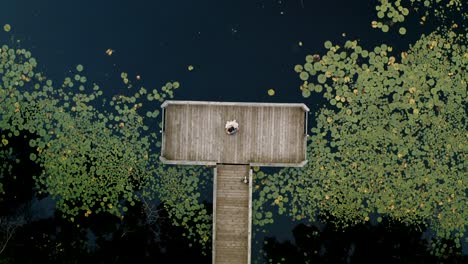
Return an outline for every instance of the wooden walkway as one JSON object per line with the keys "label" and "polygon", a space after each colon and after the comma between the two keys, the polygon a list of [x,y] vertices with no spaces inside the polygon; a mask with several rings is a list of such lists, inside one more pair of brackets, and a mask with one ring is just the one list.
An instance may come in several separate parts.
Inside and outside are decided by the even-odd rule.
{"label": "wooden walkway", "polygon": [[[250,167],[245,165],[218,165],[215,171],[214,189],[213,222],[213,263],[219,264],[223,263],[228,264],[235,264],[250,263],[251,234],[251,176]],[[250,180],[246,185],[242,180],[245,176]]]}
{"label": "wooden walkway", "polygon": [[[165,101],[162,105],[162,131],[161,161],[166,164],[189,165],[208,165],[217,166],[214,170],[213,201],[213,263],[238,264],[250,264],[251,258],[252,202],[252,172],[249,166],[288,166],[301,167],[306,164],[307,134],[307,116],[309,109],[303,104],[251,103],[209,102],[199,101]],[[235,135],[226,135],[225,130],[225,122],[235,120],[239,123],[239,129]],[[249,184],[243,183],[244,176],[248,177]]]}
{"label": "wooden walkway", "polygon": [[[303,104],[236,103],[226,103],[187,101],[166,101],[163,105],[163,142],[161,160],[167,164],[208,165],[214,165],[218,163],[241,164],[249,164],[253,166],[302,166],[306,163],[307,119],[308,108]],[[236,119],[239,124],[239,131],[233,135],[226,135],[225,130],[225,122]]]}

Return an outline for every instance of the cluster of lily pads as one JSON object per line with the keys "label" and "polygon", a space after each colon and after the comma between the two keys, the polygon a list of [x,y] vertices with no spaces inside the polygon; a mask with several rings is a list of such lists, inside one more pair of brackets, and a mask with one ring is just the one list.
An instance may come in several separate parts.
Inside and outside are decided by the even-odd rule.
{"label": "cluster of lily pads", "polygon": [[[388,32],[394,25],[403,23],[410,14],[410,12],[418,14],[419,22],[420,24],[424,24],[432,17],[436,19],[447,20],[454,14],[458,14],[461,15],[462,25],[468,21],[468,14],[463,10],[466,9],[466,3],[462,0],[411,0],[407,1],[401,0],[379,0],[375,7],[377,18],[377,20],[371,22],[372,28],[377,28],[384,32]],[[406,27],[400,26],[397,31],[402,35],[405,35],[407,31]]]}
{"label": "cluster of lily pads", "polygon": [[[173,90],[181,85],[177,82],[168,82],[162,88],[148,91],[143,87],[137,88],[128,80],[126,72],[120,75],[129,89],[127,94],[105,95],[100,86],[87,80],[83,65],[77,65],[74,73],[60,82],[55,82],[36,70],[38,65],[37,61],[28,50],[3,45],[0,49],[0,158],[3,162],[0,168],[0,182],[11,176],[11,169],[15,162],[12,144],[17,141],[28,140],[29,145],[34,151],[29,154],[30,159],[41,167],[41,173],[34,176],[37,192],[42,196],[51,196],[55,199],[57,209],[69,220],[79,223],[79,219],[99,213],[109,213],[119,217],[124,216],[126,211],[142,199],[159,201],[164,204],[175,224],[187,228],[187,235],[205,245],[211,233],[211,216],[202,203],[198,191],[205,172],[202,168],[164,166],[159,160],[158,149],[160,142],[158,134],[150,129],[151,125],[158,122],[159,108],[162,101],[173,96]],[[5,32],[11,30],[9,25],[4,27]],[[108,101],[102,98],[113,98]]]}
{"label": "cluster of lily pads", "polygon": [[327,102],[316,115],[316,124],[311,130],[311,136],[308,145],[308,164],[302,169],[292,168],[270,175],[260,171],[255,174],[255,182],[258,199],[254,201],[254,224],[260,227],[273,221],[272,206],[278,214],[286,214],[296,220],[314,221],[332,216],[337,225],[343,227],[369,222],[378,223],[384,217],[413,226],[427,228],[434,232],[433,253],[437,255],[453,253],[444,241],[450,241],[459,252],[462,244],[466,243],[468,212],[466,161],[467,145],[467,100],[468,36],[465,31],[453,27],[441,27],[438,31],[423,36],[406,51],[396,54],[391,46],[383,44],[370,50],[365,49],[355,40],[347,40],[341,46],[325,41],[326,54],[307,55],[304,65],[296,65],[294,69],[303,83],[300,88],[305,98],[314,94],[323,96]]}
{"label": "cluster of lily pads", "polygon": [[149,193],[157,193],[159,197],[164,200],[164,205],[175,225],[184,227],[187,231],[184,235],[203,245],[207,245],[211,241],[212,225],[212,220],[211,211],[203,204],[199,202],[203,192],[209,192],[208,187],[211,186],[212,178],[212,172],[200,166],[185,166],[181,167],[171,166],[160,166],[149,172],[155,175],[159,175],[150,185]]}

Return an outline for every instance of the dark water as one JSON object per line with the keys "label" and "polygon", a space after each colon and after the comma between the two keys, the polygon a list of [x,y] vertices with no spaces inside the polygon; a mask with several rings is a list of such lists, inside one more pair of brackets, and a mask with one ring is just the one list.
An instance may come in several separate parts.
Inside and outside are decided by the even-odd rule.
{"label": "dark water", "polygon": [[[2,1],[1,20],[12,24],[15,37],[21,40],[24,46],[30,48],[50,77],[61,77],[77,64],[83,64],[91,80],[97,80],[110,89],[119,81],[120,72],[127,71],[131,77],[139,73],[142,77],[141,84],[147,87],[159,87],[169,80],[179,80],[184,88],[178,94],[178,99],[239,101],[274,101],[291,102],[302,100],[298,89],[299,81],[292,68],[303,61],[307,53],[324,51],[323,44],[325,40],[339,41],[342,33],[346,32],[348,37],[366,40],[364,45],[371,45],[385,40],[369,27],[369,6],[359,1],[334,0],[330,1],[279,1],[200,1],[96,1],[86,0],[74,5],[66,1],[49,1],[45,4],[37,1],[20,0],[16,1]],[[273,87],[277,92],[277,96],[268,98],[266,91]],[[109,48],[115,50],[114,56],[108,57],[104,52]],[[405,48],[410,41],[410,37],[400,40]],[[186,71],[189,64],[196,68],[193,72]]]}
{"label": "dark water", "polygon": [[[119,73],[128,72],[131,77],[141,75],[141,80],[136,83],[150,89],[158,88],[168,81],[179,81],[183,87],[176,92],[176,99],[199,100],[277,102],[305,102],[313,111],[323,103],[320,98],[303,99],[298,87],[301,83],[293,68],[295,64],[301,64],[307,54],[324,52],[323,42],[329,40],[336,42],[343,40],[342,33],[346,33],[347,38],[359,39],[365,48],[382,43],[390,43],[396,49],[405,49],[419,37],[419,33],[429,29],[412,27],[417,34],[397,38],[391,34],[382,35],[370,28],[369,23],[374,17],[372,1],[329,0],[325,1],[291,0],[276,1],[270,0],[219,1],[209,0],[145,1],[141,0],[123,1],[3,0],[0,6],[0,25],[11,23],[13,39],[3,37],[2,42],[15,43],[31,51],[38,60],[42,71],[50,78],[60,80],[78,64],[84,65],[88,79],[97,82],[110,94],[119,92],[122,87]],[[130,214],[128,226],[121,226],[118,219],[101,216],[91,217],[82,229],[87,231],[79,231],[53,211],[53,201],[37,199],[31,190],[32,181],[25,177],[21,181],[10,183],[6,187],[15,191],[10,198],[19,202],[1,206],[2,210],[10,212],[19,211],[22,203],[29,202],[35,210],[29,217],[34,223],[18,229],[4,255],[0,255],[0,263],[35,263],[47,260],[60,263],[74,260],[78,263],[85,261],[105,263],[124,263],[145,257],[160,263],[176,263],[188,258],[197,263],[210,263],[211,257],[202,255],[196,245],[189,247],[190,241],[182,237],[183,230],[172,226],[162,208],[156,231],[138,222],[143,217],[137,206]],[[269,228],[269,234],[258,234],[254,246],[254,262],[268,261],[294,263],[303,263],[308,256],[316,262],[365,262],[368,255],[378,252],[384,262],[419,263],[431,261],[421,239],[424,234],[402,226],[359,226],[344,234],[328,226],[320,229],[302,224],[297,226],[288,219],[278,216],[276,223]],[[88,252],[77,251],[74,245],[82,240],[89,241]],[[34,166],[23,164],[28,170],[20,172],[25,175],[34,174]],[[275,89],[276,95],[271,97],[266,94],[269,88]],[[104,54],[107,49],[116,50],[111,57]],[[151,232],[158,232],[158,238],[152,237]],[[186,70],[189,65],[195,66],[193,71]]]}

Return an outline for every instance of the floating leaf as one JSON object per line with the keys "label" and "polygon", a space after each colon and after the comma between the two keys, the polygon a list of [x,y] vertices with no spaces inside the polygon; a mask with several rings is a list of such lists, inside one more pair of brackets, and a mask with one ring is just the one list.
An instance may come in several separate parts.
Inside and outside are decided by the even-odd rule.
{"label": "floating leaf", "polygon": [[84,68],[83,65],[79,64],[76,66],[76,70],[79,72],[83,71]]}
{"label": "floating leaf", "polygon": [[309,76],[310,75],[306,72],[301,72],[299,76],[301,80],[305,81],[308,80]]}
{"label": "floating leaf", "polygon": [[4,24],[3,29],[5,32],[10,32],[11,30],[11,25],[9,24]]}
{"label": "floating leaf", "polygon": [[402,27],[399,28],[399,32],[401,35],[405,35],[406,33],[406,28]]}

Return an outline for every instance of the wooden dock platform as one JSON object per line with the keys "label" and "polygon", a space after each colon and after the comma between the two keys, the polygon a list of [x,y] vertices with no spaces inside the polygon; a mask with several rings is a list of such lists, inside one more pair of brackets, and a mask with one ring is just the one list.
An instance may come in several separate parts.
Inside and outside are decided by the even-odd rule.
{"label": "wooden dock platform", "polygon": [[[213,194],[215,203],[213,206],[213,263],[237,264],[250,263],[251,233],[251,171],[249,165],[218,165],[215,171],[214,190]],[[247,184],[242,181],[245,175],[249,181]]]}
{"label": "wooden dock platform", "polygon": [[[186,101],[167,101],[162,105],[163,111],[163,124],[162,153],[161,158],[164,163],[169,164],[204,165],[214,165],[218,163],[241,164],[249,164],[253,166],[295,166],[300,167],[304,165],[306,161],[307,121],[308,108],[303,104],[241,103],[229,103]],[[234,135],[230,136],[225,133],[225,123],[231,120],[236,120],[239,124],[239,131]]]}
{"label": "wooden dock platform", "polygon": [[[306,151],[307,147],[307,117],[309,109],[303,104],[252,103],[210,102],[200,101],[165,101],[162,105],[162,142],[160,159],[165,164],[188,165],[207,165],[216,166],[214,170],[213,191],[213,263],[237,264],[250,263],[251,259],[252,207],[252,173],[251,166],[285,166],[301,167],[305,165],[307,161]],[[239,130],[234,135],[228,135],[225,130],[226,121],[236,120],[239,125]],[[244,177],[248,177],[248,184],[243,182]]]}

